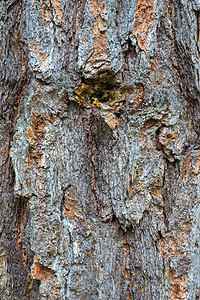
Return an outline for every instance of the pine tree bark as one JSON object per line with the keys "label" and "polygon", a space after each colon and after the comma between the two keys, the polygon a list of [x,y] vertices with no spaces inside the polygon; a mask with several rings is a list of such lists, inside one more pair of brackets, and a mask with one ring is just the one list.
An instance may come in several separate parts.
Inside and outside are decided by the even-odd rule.
{"label": "pine tree bark", "polygon": [[199,170],[200,162],[199,134],[200,130],[200,40],[200,2],[196,0],[101,0],[25,0],[2,0],[0,4],[0,71],[1,86],[0,95],[0,172],[1,176],[0,189],[0,294],[2,300],[6,299],[95,299],[180,299],[197,300],[200,296],[200,182]]}

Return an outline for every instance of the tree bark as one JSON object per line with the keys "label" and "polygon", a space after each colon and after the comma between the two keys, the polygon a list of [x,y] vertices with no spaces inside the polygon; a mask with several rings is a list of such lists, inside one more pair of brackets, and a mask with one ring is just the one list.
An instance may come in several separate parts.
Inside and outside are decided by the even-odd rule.
{"label": "tree bark", "polygon": [[69,299],[128,299],[179,299],[198,300],[200,296],[200,180],[199,172],[200,160],[199,134],[200,130],[200,2],[196,0],[101,0],[25,0],[2,0],[0,4],[0,77],[1,81],[0,100],[0,162],[1,166],[0,199],[0,299]]}

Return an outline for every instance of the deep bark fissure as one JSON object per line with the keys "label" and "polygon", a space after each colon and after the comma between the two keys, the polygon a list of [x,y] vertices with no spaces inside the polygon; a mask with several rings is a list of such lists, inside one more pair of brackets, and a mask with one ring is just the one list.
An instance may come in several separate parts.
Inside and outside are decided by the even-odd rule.
{"label": "deep bark fissure", "polygon": [[95,165],[94,159],[95,155],[94,144],[93,135],[91,125],[91,123],[89,127],[88,133],[90,148],[90,160],[91,166],[92,184],[92,190],[93,196],[95,207],[96,214],[98,215],[99,211],[99,204],[96,191],[96,182]]}
{"label": "deep bark fissure", "polygon": [[16,239],[16,243],[21,254],[22,261],[25,268],[29,269],[30,267],[28,264],[27,257],[26,253],[23,247],[22,236],[24,234],[22,234],[24,223],[24,216],[26,212],[27,206],[27,199],[26,199],[22,197],[16,199],[18,203],[17,206],[17,219],[16,221],[18,225],[17,226]]}
{"label": "deep bark fissure", "polygon": [[63,193],[61,201],[60,210],[60,215],[61,223],[64,217],[63,213],[64,211],[65,200],[65,196],[67,189],[65,189],[67,188],[63,189]]}
{"label": "deep bark fissure", "polygon": [[197,27],[196,32],[196,43],[197,49],[200,55],[199,43],[200,39],[200,11],[197,11],[195,12],[196,16]]}

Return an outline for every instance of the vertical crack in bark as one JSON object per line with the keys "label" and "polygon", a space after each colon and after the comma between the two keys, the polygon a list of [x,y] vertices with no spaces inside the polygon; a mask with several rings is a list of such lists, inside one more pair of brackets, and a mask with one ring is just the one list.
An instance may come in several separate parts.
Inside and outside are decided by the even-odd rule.
{"label": "vertical crack in bark", "polygon": [[127,245],[128,244],[124,244],[124,253],[126,261],[125,266],[125,279],[127,283],[126,294],[126,298],[127,300],[131,300],[132,299],[131,286],[131,277],[130,260],[130,254],[129,252],[130,250]]}
{"label": "vertical crack in bark", "polygon": [[49,0],[51,15],[51,19],[53,27],[53,35],[55,43],[56,43],[56,25],[54,19],[54,8],[51,0]]}
{"label": "vertical crack in bark", "polygon": [[167,194],[165,190],[166,182],[166,165],[167,163],[165,159],[165,164],[163,178],[163,193],[162,193],[164,205],[163,210],[163,215],[164,223],[168,232],[169,228],[169,222],[167,216],[167,212],[166,208],[168,200],[167,198]]}
{"label": "vertical crack in bark", "polygon": [[[71,233],[69,227],[68,229],[67,232],[68,230],[69,240],[69,246],[71,250],[72,259],[71,260],[71,265],[72,267],[75,263],[73,246],[73,237]],[[70,270],[69,271],[70,273]]]}
{"label": "vertical crack in bark", "polygon": [[19,197],[21,198],[18,198],[17,216],[17,220],[16,239],[16,243],[21,256],[21,259],[24,267],[27,271],[27,273],[28,273],[26,278],[27,282],[26,289],[26,294],[27,300],[31,299],[31,295],[33,282],[33,278],[31,277],[31,273],[30,266],[28,262],[28,257],[25,249],[24,248],[22,239],[24,224],[24,219],[27,209],[27,199],[23,197]]}
{"label": "vertical crack in bark", "polygon": [[23,247],[22,238],[22,233],[24,225],[24,217],[26,210],[26,206],[27,206],[25,198],[21,197],[19,198],[18,199],[18,204],[17,221],[16,239],[16,243],[21,255],[22,261],[25,268],[29,268],[28,264],[27,257],[26,253]]}
{"label": "vertical crack in bark", "polygon": [[[16,123],[18,115],[19,111],[19,108],[24,92],[29,80],[28,75],[28,70],[27,58],[25,50],[25,43],[24,45],[21,39],[20,29],[19,27],[23,20],[23,1],[21,1],[19,2],[20,6],[19,23],[19,24],[16,29],[16,41],[19,53],[21,58],[22,70],[21,85],[17,99],[14,104],[13,108],[13,112],[14,116],[13,118]],[[13,126],[15,125],[14,123]]]}
{"label": "vertical crack in bark", "polygon": [[[194,65],[192,60],[191,55],[189,48],[189,43],[191,43],[187,36],[184,44],[183,42],[183,36],[181,40],[178,34],[180,25],[177,20],[179,18],[181,23],[182,21],[183,23],[186,13],[183,6],[180,1],[173,2],[170,0],[168,6],[168,17],[170,21],[170,25],[172,34],[171,47],[171,58],[173,70],[177,78],[178,87],[182,96],[184,97],[186,101],[190,102],[192,106],[197,106],[196,102],[199,102],[199,93],[198,89],[199,85],[199,76],[198,71],[195,71]],[[196,120],[193,120],[194,130],[198,132],[198,126]],[[197,31],[199,31],[199,13],[196,13],[197,23]],[[196,38],[198,40],[199,38],[199,34]],[[196,85],[197,80],[198,84]],[[174,14],[172,17],[172,13]]]}
{"label": "vertical crack in bark", "polygon": [[90,152],[91,169],[92,175],[92,191],[95,204],[95,210],[98,215],[99,211],[99,208],[97,194],[96,190],[96,186],[95,169],[95,164],[94,157],[95,157],[94,144],[93,135],[91,125],[90,123],[88,132],[89,136]]}
{"label": "vertical crack in bark", "polygon": [[168,17],[170,22],[170,26],[172,35],[171,44],[171,56],[172,68],[175,75],[176,75],[178,86],[179,89],[181,94],[183,93],[183,91],[180,78],[181,76],[180,72],[177,66],[177,64],[174,57],[174,53],[175,39],[175,35],[173,23],[172,16],[173,8],[173,4],[172,0],[169,0],[168,3],[167,9],[168,11]]}
{"label": "vertical crack in bark", "polygon": [[200,11],[195,11],[197,25],[196,34],[196,41],[197,49],[199,53],[200,56],[200,50],[199,46],[200,38]]}
{"label": "vertical crack in bark", "polygon": [[[196,34],[196,45],[199,57],[199,62],[200,60],[200,11],[197,11],[195,12],[197,25]],[[200,77],[199,73],[200,71],[198,72],[197,73],[198,87],[200,90],[200,79],[199,75]]]}
{"label": "vertical crack in bark", "polygon": [[63,214],[65,202],[65,196],[67,189],[66,187],[64,190],[63,188],[63,193],[61,201],[60,210],[60,217],[62,223],[64,217]]}

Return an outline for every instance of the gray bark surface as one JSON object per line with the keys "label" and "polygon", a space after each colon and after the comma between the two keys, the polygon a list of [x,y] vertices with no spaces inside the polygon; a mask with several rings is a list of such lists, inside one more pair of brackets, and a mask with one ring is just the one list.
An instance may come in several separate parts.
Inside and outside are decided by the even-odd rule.
{"label": "gray bark surface", "polygon": [[102,0],[25,0],[1,0],[0,5],[0,162],[0,296],[2,300],[89,299],[119,300],[124,299],[150,299],[154,300],[177,299],[198,300],[200,296],[200,147],[199,143],[200,123],[200,2],[196,0]]}

